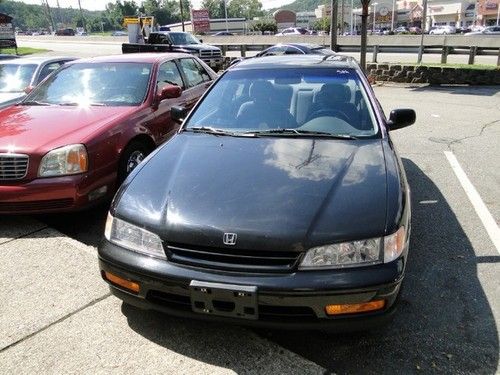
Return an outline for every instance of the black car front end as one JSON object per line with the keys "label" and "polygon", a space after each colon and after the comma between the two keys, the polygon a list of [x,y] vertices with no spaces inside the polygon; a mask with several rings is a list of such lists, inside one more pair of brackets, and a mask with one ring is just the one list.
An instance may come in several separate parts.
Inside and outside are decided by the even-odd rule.
{"label": "black car front end", "polygon": [[[296,269],[288,273],[262,272],[236,272],[211,270],[203,267],[188,266],[147,256],[126,250],[105,240],[99,249],[99,263],[102,277],[109,283],[112,293],[126,303],[145,309],[158,310],[175,316],[215,320],[244,325],[292,329],[316,329],[336,331],[352,331],[369,329],[388,323],[395,310],[397,297],[403,277],[407,253],[391,263],[346,269],[317,271],[300,271]],[[328,314],[330,306],[373,306],[373,311]],[[137,289],[121,280],[137,285]]]}

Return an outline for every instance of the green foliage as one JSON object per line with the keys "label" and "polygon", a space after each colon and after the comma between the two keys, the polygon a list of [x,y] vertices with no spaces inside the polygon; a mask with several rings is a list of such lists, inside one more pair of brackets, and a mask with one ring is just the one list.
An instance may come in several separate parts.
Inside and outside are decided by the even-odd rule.
{"label": "green foliage", "polygon": [[[296,12],[309,11],[313,11],[320,5],[330,5],[330,0],[296,0],[289,4],[276,8],[269,10],[271,14],[275,11],[279,9],[284,9],[291,10]],[[355,8],[361,7],[361,0],[354,0],[353,4]],[[350,5],[350,1],[346,0],[345,3]],[[338,0],[339,5],[341,2],[341,0]]]}
{"label": "green foliage", "polygon": [[274,20],[259,20],[252,25],[251,30],[254,31],[258,31],[262,33],[263,34],[266,32],[270,32],[274,35],[277,31],[277,26]]}
{"label": "green foliage", "polygon": [[200,8],[203,9],[208,9],[210,18],[216,19],[219,18],[225,18],[224,0],[203,0],[203,1]]}
{"label": "green foliage", "polygon": [[[262,3],[258,0],[230,0],[227,5],[227,14],[229,18],[245,18],[250,20],[256,17],[260,17],[264,15],[264,11],[262,9]],[[200,9],[208,9],[209,11],[210,18],[219,19],[225,18],[224,0],[203,0]]]}
{"label": "green foliage", "polygon": [[239,18],[241,17],[250,20],[256,17],[260,17],[264,15],[262,8],[262,3],[258,0],[231,0],[228,5],[228,17]]}

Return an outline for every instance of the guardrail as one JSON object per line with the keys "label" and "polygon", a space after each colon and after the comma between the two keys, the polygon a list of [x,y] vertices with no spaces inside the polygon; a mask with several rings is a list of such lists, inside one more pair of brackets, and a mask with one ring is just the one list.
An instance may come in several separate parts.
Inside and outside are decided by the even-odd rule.
{"label": "guardrail", "polygon": [[[458,46],[442,45],[424,45],[422,48],[422,54],[441,54],[441,64],[446,64],[449,55],[468,55],[468,64],[474,64],[476,56],[480,55],[497,56],[497,66],[500,66],[500,47],[472,46],[456,45]],[[368,45],[367,52],[372,54],[372,62],[376,63],[378,58],[378,53],[390,53],[419,54],[421,46],[416,45]],[[260,51],[273,45],[274,44],[235,44],[231,43],[221,44],[214,44],[222,49],[222,55],[226,56],[228,51],[239,51],[242,58],[245,57],[248,51]],[[360,45],[341,44],[337,46],[337,52],[360,52]]]}

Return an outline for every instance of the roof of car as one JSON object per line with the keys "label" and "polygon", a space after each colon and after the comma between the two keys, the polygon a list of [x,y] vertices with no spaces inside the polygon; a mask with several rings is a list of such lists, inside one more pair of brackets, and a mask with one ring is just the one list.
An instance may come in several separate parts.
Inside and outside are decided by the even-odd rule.
{"label": "roof of car", "polygon": [[131,54],[126,54],[103,56],[96,57],[90,58],[86,58],[78,60],[78,63],[103,63],[101,62],[114,63],[116,62],[121,63],[129,63],[133,62],[140,63],[154,63],[168,59],[174,59],[184,57],[191,57],[193,56],[188,54],[182,53],[129,53]]}
{"label": "roof of car", "polygon": [[230,69],[232,70],[255,69],[278,68],[291,68],[312,67],[323,68],[327,67],[344,68],[357,68],[358,64],[354,58],[348,56],[336,54],[327,56],[319,55],[285,55],[261,57],[244,60]]}
{"label": "roof of car", "polygon": [[7,60],[3,61],[6,63],[25,64],[34,64],[38,65],[44,63],[52,61],[58,61],[66,59],[68,59],[68,61],[77,59],[76,57],[62,56],[30,56],[26,57],[21,57],[14,60]]}

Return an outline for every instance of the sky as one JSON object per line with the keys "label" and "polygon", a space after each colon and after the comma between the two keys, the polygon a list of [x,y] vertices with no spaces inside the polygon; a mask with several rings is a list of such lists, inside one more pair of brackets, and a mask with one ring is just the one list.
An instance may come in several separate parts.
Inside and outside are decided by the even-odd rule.
{"label": "sky", "polygon": [[[104,10],[106,4],[111,0],[81,0],[82,9],[83,8],[90,10]],[[261,0],[264,9],[274,8],[285,4],[293,2],[293,0]],[[59,5],[62,7],[69,7],[78,8],[78,0],[59,0]],[[40,0],[21,0],[21,2],[32,4],[40,4],[43,2]],[[202,1],[203,0],[190,0],[195,8],[199,7]],[[49,5],[52,7],[57,7],[57,0],[48,0]],[[136,0],[137,4],[141,0]]]}

